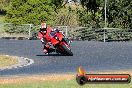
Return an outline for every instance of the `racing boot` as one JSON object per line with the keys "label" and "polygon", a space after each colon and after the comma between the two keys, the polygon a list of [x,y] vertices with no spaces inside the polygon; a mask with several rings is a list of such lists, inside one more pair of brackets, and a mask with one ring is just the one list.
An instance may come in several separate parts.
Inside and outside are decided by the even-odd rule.
{"label": "racing boot", "polygon": [[43,54],[44,52],[47,56],[49,54],[47,49],[43,49]]}
{"label": "racing boot", "polygon": [[45,46],[44,44],[43,52],[48,55],[49,53],[50,46],[51,45],[47,44]]}

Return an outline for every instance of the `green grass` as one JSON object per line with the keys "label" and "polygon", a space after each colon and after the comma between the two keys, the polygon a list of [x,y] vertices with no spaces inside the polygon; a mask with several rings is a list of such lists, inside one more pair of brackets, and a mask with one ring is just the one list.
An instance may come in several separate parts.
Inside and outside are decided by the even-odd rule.
{"label": "green grass", "polygon": [[0,67],[4,67],[16,64],[17,62],[18,64],[18,61],[16,57],[7,56],[3,55],[0,55]]}
{"label": "green grass", "polygon": [[56,81],[58,82],[52,81],[43,81],[37,82],[33,83],[35,82],[22,83],[16,84],[17,83],[13,84],[0,84],[0,88],[132,88],[132,83],[128,84],[86,84],[82,86],[78,85],[75,80],[71,79],[73,80]]}

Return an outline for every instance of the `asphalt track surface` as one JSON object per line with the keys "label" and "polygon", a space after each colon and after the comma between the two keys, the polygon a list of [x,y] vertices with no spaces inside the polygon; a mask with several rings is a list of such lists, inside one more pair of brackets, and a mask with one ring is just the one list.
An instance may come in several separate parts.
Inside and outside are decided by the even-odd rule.
{"label": "asphalt track surface", "polygon": [[111,70],[123,70],[132,69],[132,42],[109,42],[104,43],[102,42],[98,42],[78,41],[73,41],[72,45],[71,43],[71,48],[74,54],[73,56],[63,56],[55,54],[56,53],[51,54],[48,56],[42,53],[42,46],[40,41],[38,40],[2,40],[1,38],[0,43],[0,54],[6,54],[10,55],[26,57],[34,60],[35,64],[34,62],[32,65],[20,68],[19,68],[0,70],[0,76],[9,75],[14,75],[33,74],[37,74],[56,73],[75,73],[78,66],[83,66],[87,71],[92,71]]}

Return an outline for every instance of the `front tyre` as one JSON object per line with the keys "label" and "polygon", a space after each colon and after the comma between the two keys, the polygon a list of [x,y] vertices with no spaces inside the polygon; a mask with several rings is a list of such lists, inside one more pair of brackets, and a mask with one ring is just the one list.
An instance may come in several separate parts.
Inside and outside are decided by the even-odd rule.
{"label": "front tyre", "polygon": [[62,46],[64,54],[71,56],[73,56],[73,54],[69,48],[67,48],[69,47],[64,44],[62,44]]}

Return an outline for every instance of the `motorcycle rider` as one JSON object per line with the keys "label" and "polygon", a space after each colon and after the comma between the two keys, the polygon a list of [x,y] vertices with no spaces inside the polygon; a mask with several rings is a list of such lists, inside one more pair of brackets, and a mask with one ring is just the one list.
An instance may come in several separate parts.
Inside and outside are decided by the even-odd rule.
{"label": "motorcycle rider", "polygon": [[53,50],[54,49],[50,49],[50,43],[49,45],[50,41],[50,37],[49,34],[52,30],[53,29],[49,26],[47,26],[47,25],[43,20],[41,23],[40,29],[38,33],[38,37],[44,46],[43,48],[43,52],[46,54],[50,53],[49,52]]}

